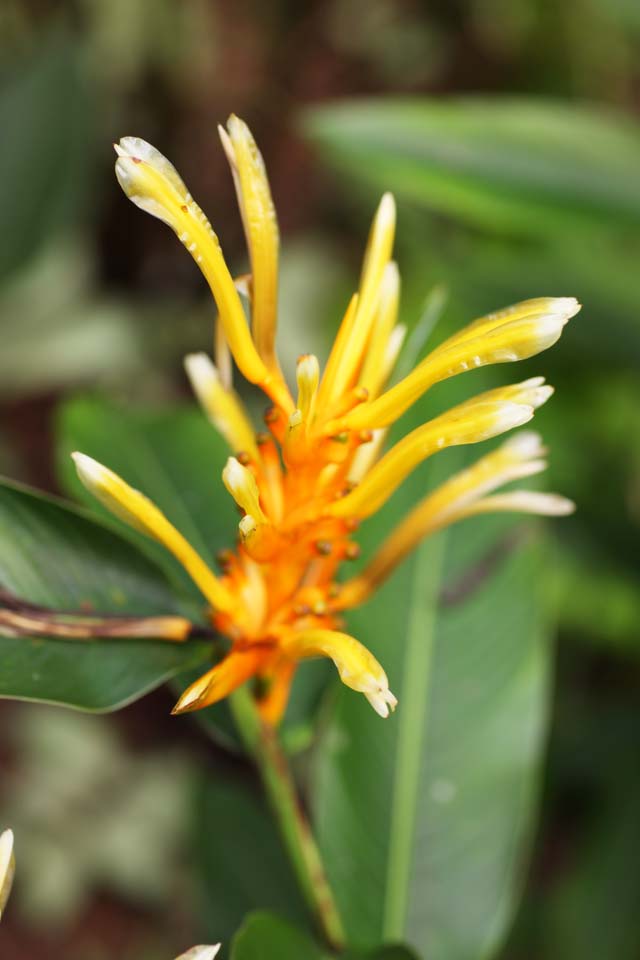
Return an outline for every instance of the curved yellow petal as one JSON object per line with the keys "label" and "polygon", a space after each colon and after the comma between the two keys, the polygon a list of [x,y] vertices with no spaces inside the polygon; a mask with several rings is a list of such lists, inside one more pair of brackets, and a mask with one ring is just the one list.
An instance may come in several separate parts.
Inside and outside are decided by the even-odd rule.
{"label": "curved yellow petal", "polygon": [[[358,605],[380,586],[409,553],[426,537],[474,511],[474,504],[488,493],[510,482],[537,474],[546,468],[545,451],[539,435],[532,431],[524,431],[511,437],[495,450],[481,458],[472,465],[456,474],[421,500],[417,505],[397,526],[387,538],[360,575],[342,585],[337,604],[342,609]],[[485,503],[496,498],[486,498]]]}
{"label": "curved yellow petal", "polygon": [[378,303],[374,322],[359,378],[359,384],[367,390],[370,398],[375,398],[384,384],[401,346],[402,339],[396,334],[392,348],[392,357],[389,356],[389,342],[397,321],[400,291],[400,278],[397,264],[391,260],[385,267],[382,278]]}
{"label": "curved yellow petal", "polygon": [[240,650],[233,650],[218,664],[191,684],[181,696],[172,711],[173,714],[179,714],[203,708],[223,699],[257,673],[271,655],[273,650],[255,646]]}
{"label": "curved yellow petal", "polygon": [[384,274],[391,255],[395,231],[395,202],[391,194],[386,193],[381,200],[372,225],[365,255],[360,286],[357,300],[347,312],[329,357],[319,393],[319,403],[328,406],[334,404],[351,385],[363,360],[364,352],[371,332],[380,295]]}
{"label": "curved yellow petal", "polygon": [[530,357],[548,348],[558,340],[565,325],[580,309],[580,304],[573,298],[540,298],[494,314],[475,322],[432,352],[406,377],[371,403],[361,405],[335,424],[330,424],[328,430],[378,428],[392,423],[434,384],[468,370],[488,364],[516,361]]}
{"label": "curved yellow petal", "polygon": [[211,422],[228,443],[234,453],[247,452],[255,460],[259,459],[258,449],[253,427],[240,399],[234,391],[225,387],[215,366],[205,353],[189,354],[185,359],[185,368],[194,391],[204,411]]}
{"label": "curved yellow petal", "polygon": [[277,220],[263,159],[247,125],[233,114],[228,121],[226,130],[219,126],[220,137],[231,167],[251,260],[252,282],[252,327],[254,340],[259,354],[269,368],[279,375],[279,367],[275,353],[278,277],[279,236]]}
{"label": "curved yellow petal", "polygon": [[413,431],[391,449],[371,470],[354,490],[329,506],[327,512],[334,516],[344,517],[353,516],[364,518],[378,510],[417,465],[439,450],[451,446],[479,442],[526,423],[532,417],[535,406],[544,401],[548,395],[536,378],[534,386],[530,386],[531,381],[487,392],[454,408]]}
{"label": "curved yellow petal", "polygon": [[157,507],[143,494],[130,486],[114,472],[86,455],[75,451],[72,456],[80,479],[85,486],[105,507],[130,526],[159,542],[174,555],[186,570],[212,606],[221,611],[231,611],[234,606],[233,597],[193,548]]}
{"label": "curved yellow petal", "polygon": [[254,345],[239,296],[221,250],[218,238],[205,214],[195,202],[173,165],[154,147],[139,137],[123,137],[115,147],[118,157],[115,168],[118,180],[127,197],[139,207],[169,225],[192,255],[208,282],[217,304],[226,339],[239,368],[249,381],[260,385],[280,404],[290,411],[293,403],[284,383],[269,371]]}
{"label": "curved yellow petal", "polygon": [[343,683],[356,691],[363,693],[379,715],[386,718],[396,707],[397,701],[389,689],[388,679],[382,667],[373,655],[355,638],[345,633],[324,629],[314,629],[306,631],[287,633],[281,641],[282,650],[295,660],[319,656],[326,656],[333,660]]}

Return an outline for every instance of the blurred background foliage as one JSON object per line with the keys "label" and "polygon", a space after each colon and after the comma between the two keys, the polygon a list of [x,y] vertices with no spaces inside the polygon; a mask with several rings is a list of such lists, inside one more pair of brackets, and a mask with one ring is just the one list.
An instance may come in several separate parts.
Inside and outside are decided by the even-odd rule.
{"label": "blurred background foliage", "polygon": [[[399,200],[398,258],[403,276],[403,320],[415,324],[433,285],[445,287],[449,298],[435,337],[481,313],[531,295],[578,295],[585,307],[557,348],[523,369],[522,376],[545,371],[558,393],[536,420],[553,451],[549,485],[577,500],[578,514],[558,527],[553,563],[546,568],[545,590],[561,621],[552,721],[535,858],[503,960],[637,959],[640,949],[637,920],[639,828],[640,478],[640,128],[638,124],[640,9],[632,0],[455,0],[319,0],[306,3],[215,0],[4,0],[0,6],[0,330],[0,469],[44,489],[57,491],[54,426],[67,397],[96,388],[113,401],[157,407],[187,396],[180,360],[185,351],[209,347],[213,309],[194,266],[153,222],[124,201],[112,175],[110,143],[125,133],[142,135],[171,156],[219,232],[229,260],[240,273],[246,265],[239,217],[214,126],[233,110],[249,122],[267,160],[284,240],[281,301],[285,365],[303,349],[323,354],[355,277],[368,218],[382,189],[393,189]],[[7,918],[0,937],[8,956],[58,958],[160,957],[188,942],[198,922],[188,907],[197,881],[179,860],[188,832],[219,817],[220,802],[210,767],[243,778],[231,759],[210,759],[206,731],[194,740],[166,720],[171,695],[160,692],[114,719],[82,718],[0,702],[0,811],[25,837],[16,916]],[[267,861],[276,857],[256,822],[256,842]],[[203,850],[202,876],[221,864]],[[44,878],[36,865],[44,847],[48,850]],[[291,738],[304,744],[305,731],[293,725]],[[284,914],[296,919],[295,901]]]}

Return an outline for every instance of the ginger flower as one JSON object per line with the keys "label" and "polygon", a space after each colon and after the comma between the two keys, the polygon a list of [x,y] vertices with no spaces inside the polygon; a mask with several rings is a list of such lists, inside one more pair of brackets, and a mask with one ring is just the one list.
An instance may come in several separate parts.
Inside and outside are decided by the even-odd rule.
{"label": "ginger flower", "polygon": [[[186,358],[186,371],[207,417],[228,443],[231,452],[221,479],[241,512],[236,550],[225,553],[221,575],[210,569],[192,547],[149,500],[106,467],[79,453],[74,455],[79,475],[88,489],[122,519],[163,544],[183,564],[207,602],[211,624],[229,641],[229,653],[184,692],[173,711],[180,714],[213,704],[250,679],[263,720],[275,725],[283,714],[298,662],[311,657],[330,657],[345,685],[363,694],[382,718],[397,706],[384,670],[362,642],[343,631],[343,611],[363,602],[426,535],[471,515],[491,511],[520,511],[543,514],[569,514],[573,505],[563,497],[521,490],[494,493],[504,485],[545,469],[544,450],[537,434],[523,431],[424,497],[353,580],[338,581],[339,567],[359,552],[354,536],[359,523],[378,511],[417,465],[443,448],[486,440],[527,423],[553,392],[541,377],[482,393],[425,423],[384,452],[387,429],[425,392],[440,381],[476,367],[531,357],[555,343],[579,305],[574,298],[534,298],[478,319],[433,350],[408,375],[389,386],[406,330],[398,321],[400,279],[392,254],[396,214],[393,196],[384,194],[373,220],[357,292],[352,297],[324,368],[313,354],[298,358],[293,392],[280,367],[275,345],[276,331],[279,240],[277,221],[262,158],[246,125],[234,115],[220,134],[233,176],[250,256],[251,276],[234,281],[214,230],[171,163],[146,141],[126,136],[117,145],[116,175],[125,193],[136,205],[169,225],[200,267],[217,303],[216,364],[203,353]],[[257,434],[231,381],[231,357],[244,377],[269,397],[264,429]],[[248,298],[250,321],[246,317],[241,294]]]}

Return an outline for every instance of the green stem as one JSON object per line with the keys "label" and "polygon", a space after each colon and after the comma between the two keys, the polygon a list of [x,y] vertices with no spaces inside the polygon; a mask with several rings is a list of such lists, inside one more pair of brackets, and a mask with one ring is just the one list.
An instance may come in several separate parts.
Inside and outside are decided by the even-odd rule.
{"label": "green stem", "polygon": [[340,950],[344,945],[344,933],[338,909],[328,882],[320,854],[309,824],[301,805],[286,756],[281,747],[275,730],[262,722],[248,691],[242,687],[231,696],[230,701],[237,728],[246,747],[254,758],[286,849],[304,897],[330,946]]}

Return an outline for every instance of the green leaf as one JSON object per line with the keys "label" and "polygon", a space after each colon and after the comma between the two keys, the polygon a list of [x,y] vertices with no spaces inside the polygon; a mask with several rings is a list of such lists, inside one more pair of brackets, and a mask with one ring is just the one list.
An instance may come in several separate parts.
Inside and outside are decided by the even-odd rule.
{"label": "green leaf", "polygon": [[[0,486],[0,585],[20,598],[58,610],[143,615],[198,612],[180,601],[163,572],[131,544],[83,513],[26,488],[3,482]],[[139,697],[176,674],[210,658],[211,644],[193,641],[182,644],[148,640],[97,640],[92,642],[0,637],[0,696],[52,702],[97,711],[116,709]]]}
{"label": "green leaf", "polygon": [[[223,440],[195,406],[157,413],[124,410],[95,397],[81,397],[68,402],[59,412],[57,455],[61,483],[68,494],[120,525],[80,483],[70,457],[72,451],[79,450],[104,464],[147,495],[180,531],[208,564],[215,568],[215,555],[218,550],[233,545],[236,536],[234,504],[222,484],[221,472],[229,452]],[[139,543],[142,549],[151,554],[193,597],[200,597],[199,592],[179,565],[162,546],[141,535],[131,534],[131,528],[121,524]]]}
{"label": "green leaf", "polygon": [[637,173],[640,157],[639,127],[621,116],[577,104],[531,99],[500,98],[463,98],[432,101],[425,99],[360,100],[313,108],[303,117],[304,131],[338,168],[379,190],[389,189],[409,200],[491,230],[535,234],[601,223],[637,224],[640,220],[640,190]]}
{"label": "green leaf", "polygon": [[252,777],[241,778],[227,769],[200,781],[194,812],[193,856],[201,883],[200,897],[201,913],[207,937],[227,942],[248,913],[258,907],[274,911],[303,928],[307,925],[309,915],[259,787]]}
{"label": "green leaf", "polygon": [[320,948],[311,938],[280,918],[265,911],[259,911],[250,915],[233,939],[231,951],[231,960],[286,960],[331,960],[331,955]]}
{"label": "green leaf", "polygon": [[533,812],[547,706],[549,654],[548,635],[538,601],[539,545],[532,543],[515,548],[490,518],[452,528],[428,541],[367,607],[353,615],[350,630],[370,647],[383,664],[399,702],[396,714],[382,722],[363,699],[341,689],[337,710],[319,750],[315,798],[315,821],[328,872],[352,942],[367,947],[383,941],[405,940],[431,960],[474,960],[494,955],[510,921],[519,886],[521,866]]}
{"label": "green leaf", "polygon": [[90,112],[86,78],[81,77],[76,51],[71,41],[55,31],[27,61],[21,60],[19,70],[4,86],[0,101],[0,126],[5,144],[11,146],[0,153],[0,199],[5,237],[12,239],[0,248],[0,278],[29,258],[53,230],[65,223],[77,208],[82,194],[91,153],[87,142]]}
{"label": "green leaf", "polygon": [[356,952],[348,951],[340,956],[341,960],[418,960],[417,955],[415,953],[404,946],[398,945],[385,946],[370,952]]}
{"label": "green leaf", "polygon": [[[262,910],[250,914],[232,941],[231,960],[332,960],[335,955],[320,948],[314,940],[277,916]],[[376,948],[372,951],[367,953],[348,951],[339,955],[344,960],[417,960],[416,956],[404,946],[396,945]]]}

